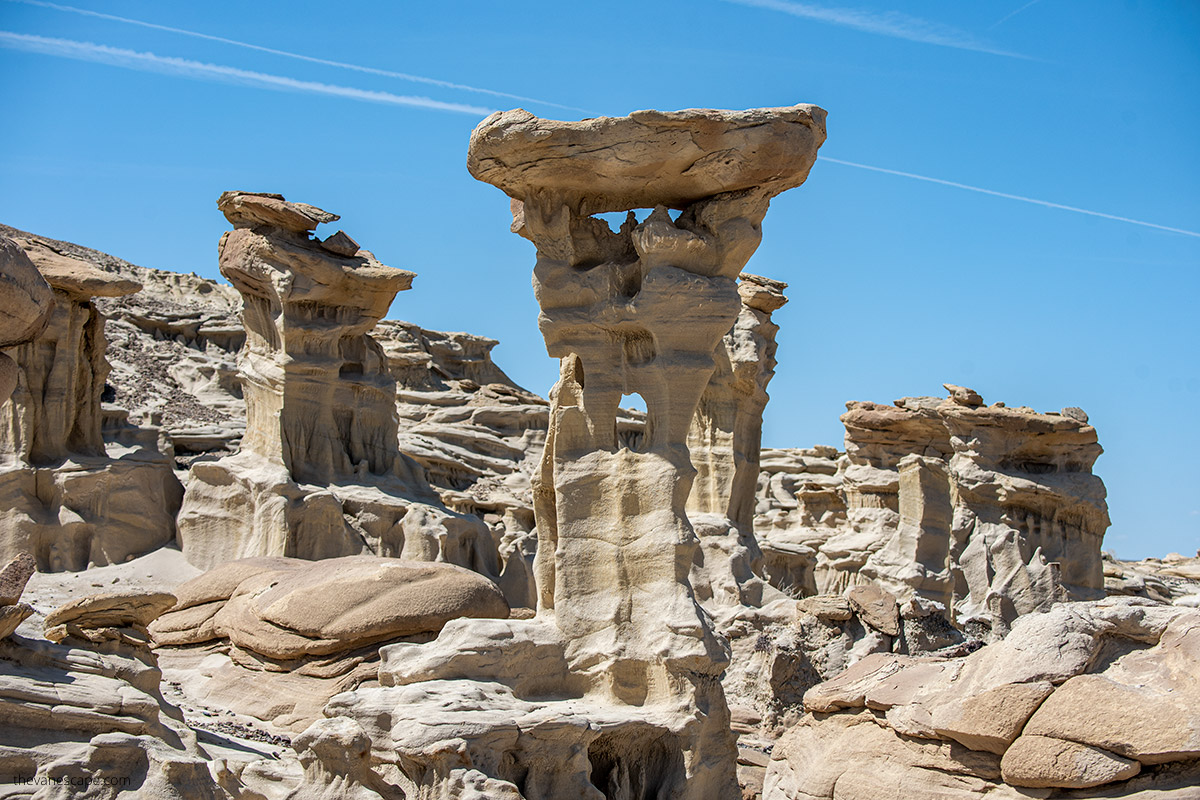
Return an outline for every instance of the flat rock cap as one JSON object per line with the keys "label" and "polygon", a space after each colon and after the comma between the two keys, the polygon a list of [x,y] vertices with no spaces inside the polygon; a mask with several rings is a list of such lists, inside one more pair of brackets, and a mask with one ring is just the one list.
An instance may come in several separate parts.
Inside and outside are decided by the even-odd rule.
{"label": "flat rock cap", "polygon": [[287,201],[280,194],[226,191],[217,200],[218,207],[230,223],[237,227],[254,227],[263,226],[279,228],[299,233],[315,230],[319,224],[339,220],[340,216],[308,204]]}
{"label": "flat rock cap", "polygon": [[663,206],[680,208],[721,193],[760,188],[772,195],[803,184],[826,137],[824,109],[810,105],[737,111],[694,109],[673,112],[637,111],[626,117],[602,117],[573,122],[541,119],[522,109],[495,113],[482,121],[472,133],[468,153],[468,169],[475,178],[498,187],[511,197],[523,201],[536,190],[554,191],[584,214]]}

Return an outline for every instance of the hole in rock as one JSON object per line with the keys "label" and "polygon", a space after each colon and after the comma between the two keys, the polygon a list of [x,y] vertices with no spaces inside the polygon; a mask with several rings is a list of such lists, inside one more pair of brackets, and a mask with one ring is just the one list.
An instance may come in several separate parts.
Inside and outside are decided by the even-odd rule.
{"label": "hole in rock", "polygon": [[621,407],[625,409],[646,413],[647,407],[645,400],[640,393],[624,394],[621,403]]}
{"label": "hole in rock", "polygon": [[[624,211],[619,211],[615,212],[604,212],[593,215],[594,218],[601,220],[607,223],[610,230],[614,233],[619,233],[628,216],[628,212]],[[651,213],[653,209],[632,209],[637,223],[643,222]],[[676,212],[672,212],[674,216],[678,216]]]}
{"label": "hole in rock", "polygon": [[660,728],[634,723],[603,734],[589,745],[588,756],[592,767],[590,781],[609,800],[655,800],[673,795],[673,790],[684,774],[682,750],[676,736]]}

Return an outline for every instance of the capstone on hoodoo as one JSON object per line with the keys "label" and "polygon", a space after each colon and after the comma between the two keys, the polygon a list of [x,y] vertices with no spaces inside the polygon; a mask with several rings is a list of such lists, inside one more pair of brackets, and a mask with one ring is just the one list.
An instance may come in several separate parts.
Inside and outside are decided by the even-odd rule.
{"label": "capstone on hoodoo", "polygon": [[765,451],[756,522],[771,583],[805,594],[836,594],[857,583],[874,581],[904,601],[915,595],[943,604],[961,624],[1002,635],[1019,615],[1048,608],[1055,601],[1096,599],[1104,594],[1101,542],[1109,521],[1103,483],[1091,470],[1102,449],[1086,416],[1079,408],[1041,415],[1026,407],[986,406],[974,391],[947,384],[949,398],[903,398],[891,406],[866,402],[847,403],[845,455],[827,447],[806,451]]}
{"label": "capstone on hoodoo", "polygon": [[[319,743],[346,734],[333,725],[355,720],[369,735],[380,768],[400,777],[404,791],[431,797],[632,797],[723,798],[737,795],[736,753],[719,678],[728,661],[728,648],[698,604],[688,577],[699,544],[685,508],[695,474],[686,445],[697,406],[714,372],[714,354],[742,308],[736,279],[761,238],[760,224],[772,195],[802,184],[824,139],[824,112],[812,106],[744,111],[639,112],[624,118],[555,123],[518,110],[489,116],[472,135],[468,161],[472,173],[513,197],[514,230],[537,246],[534,286],[548,352],[560,360],[560,380],[552,392],[548,437],[534,489],[537,530],[537,616],[530,620],[456,620],[429,644],[384,647],[379,687],[336,696],[307,736],[314,777],[320,773]],[[621,398],[637,392],[647,402],[645,428],[636,439],[622,439],[616,422]],[[616,210],[630,213],[618,232],[591,214]],[[639,222],[635,208],[655,209]]]}
{"label": "capstone on hoodoo", "polygon": [[420,467],[400,453],[397,440],[396,386],[383,351],[369,333],[386,312],[396,293],[410,286],[414,273],[385,266],[340,231],[322,242],[308,235],[319,223],[337,220],[336,215],[274,195],[226,192],[217,204],[235,228],[222,237],[219,250],[221,272],[243,296],[246,339],[239,361],[247,416],[246,432],[238,454],[192,465],[179,521],[179,537],[188,560],[202,568],[250,555],[318,559],[366,553],[416,560],[445,560],[495,577],[495,546],[481,521],[446,510],[426,482]]}

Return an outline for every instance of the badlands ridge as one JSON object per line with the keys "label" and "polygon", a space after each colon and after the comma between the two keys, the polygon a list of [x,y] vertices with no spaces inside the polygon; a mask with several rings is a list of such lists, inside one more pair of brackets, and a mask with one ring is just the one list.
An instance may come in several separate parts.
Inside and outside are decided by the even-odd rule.
{"label": "badlands ridge", "polygon": [[[513,231],[534,244],[539,326],[561,376],[546,399],[517,386],[489,356],[495,340],[382,319],[414,273],[386,266],[336,224],[338,215],[270,193],[224,192],[216,204],[232,228],[219,241],[219,269],[229,284],[141,267],[87,248],[0,225],[0,797],[193,800],[814,800],[1200,797],[1200,557],[1121,562],[1101,551],[1109,523],[1097,432],[1079,407],[1044,413],[985,400],[970,388],[947,384],[944,395],[846,404],[844,448],[761,449],[761,429],[786,283],[746,272],[772,197],[803,184],[825,139],[825,111],[803,105],[735,112],[695,110],[559,123],[516,110],[485,118],[469,140],[468,170],[509,196]],[[594,214],[629,212],[617,231]],[[644,398],[646,412],[620,408],[630,394]]]}

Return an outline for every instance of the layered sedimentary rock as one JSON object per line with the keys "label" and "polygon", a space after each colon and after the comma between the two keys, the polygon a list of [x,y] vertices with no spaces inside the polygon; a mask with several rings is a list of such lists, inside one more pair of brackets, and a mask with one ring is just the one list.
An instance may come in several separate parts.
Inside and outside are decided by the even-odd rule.
{"label": "layered sedimentary rock", "polygon": [[368,333],[385,313],[397,291],[408,288],[414,274],[382,265],[367,250],[351,250],[344,235],[321,241],[308,235],[319,223],[338,218],[306,204],[287,203],[281,196],[226,192],[217,203],[235,229],[223,236],[219,250],[221,270],[243,297],[246,342],[239,359],[247,418],[246,434],[237,455],[192,465],[179,521],[180,540],[188,560],[202,568],[245,556],[284,556],[312,559],[367,553],[418,560],[444,560],[495,576],[495,545],[479,520],[445,510],[425,481],[419,467],[400,453],[397,440],[396,387],[384,351]]}
{"label": "layered sedimentary rock", "polygon": [[758,606],[763,602],[762,557],[753,530],[756,485],[759,477],[763,413],[768,399],[766,388],[774,374],[777,326],[771,321],[771,313],[785,305],[784,283],[743,272],[737,285],[742,306],[731,329],[723,336],[714,353],[715,370],[703,392],[689,430],[687,444],[696,473],[687,505],[688,516],[702,546],[690,579],[702,603],[710,603],[714,612],[719,607]]}
{"label": "layered sedimentary rock", "polygon": [[807,714],[775,747],[765,780],[763,800],[874,799],[901,785],[908,795],[945,798],[1094,797],[1192,798],[1200,779],[1200,612],[1128,598],[1110,598],[1103,601],[1059,604],[1048,612],[1025,615],[1016,621],[1008,638],[962,658],[921,658],[881,653],[869,656],[832,680],[810,689],[803,698]]}
{"label": "layered sedimentary rock", "polygon": [[[137,283],[103,271],[30,240],[17,240],[53,289],[53,309],[37,338],[7,350],[16,367],[16,386],[0,412],[0,558],[10,558],[23,551],[34,555],[40,570],[74,570],[126,560],[172,540],[180,490],[168,460],[154,447],[155,433],[117,424],[124,441],[105,442],[102,399],[109,370],[106,354],[105,321],[92,298],[125,296],[140,290]],[[14,256],[11,244],[5,246],[5,256]],[[13,311],[28,315],[16,302]]]}
{"label": "layered sedimentary rock", "polygon": [[859,582],[876,581],[903,601],[916,596],[945,605],[957,620],[1001,636],[1016,617],[1064,599],[1093,599],[1104,595],[1100,542],[1109,523],[1103,482],[1090,471],[1101,450],[1093,427],[1079,408],[1048,414],[996,404],[988,407],[974,391],[948,384],[949,398],[903,398],[891,406],[852,401],[842,419],[846,429],[846,450],[772,451],[765,457],[756,518],[768,576],[776,585],[805,593],[837,593]]}
{"label": "layered sedimentary rock", "polygon": [[1189,558],[1177,553],[1171,553],[1160,559],[1150,558],[1137,561],[1121,561],[1110,553],[1103,553],[1104,588],[1108,595],[1125,595],[1141,597],[1161,603],[1196,608],[1200,608],[1200,551],[1196,557]]}
{"label": "layered sedimentary rock", "polygon": [[[219,789],[208,766],[212,756],[202,748],[177,709],[163,699],[159,689],[160,672],[145,635],[148,622],[175,598],[167,594],[146,596],[130,593],[83,597],[52,613],[46,621],[52,641],[14,636],[0,640],[0,785],[15,792],[12,796],[111,797],[163,798],[167,800],[224,800],[230,796]],[[0,578],[7,587],[12,564]],[[31,563],[20,569],[28,579]]]}
{"label": "layered sedimentary rock", "polygon": [[[686,443],[698,403],[715,370],[713,354],[742,309],[735,279],[756,247],[770,196],[803,182],[824,138],[823,111],[802,106],[741,112],[640,112],[629,117],[566,123],[538,119],[520,110],[491,116],[473,133],[468,162],[473,174],[504,189],[513,198],[514,230],[535,243],[538,253],[534,282],[547,349],[561,364],[560,380],[552,393],[547,442],[534,490],[538,540],[536,562],[538,613],[532,620],[455,620],[432,643],[385,646],[379,686],[336,696],[325,712],[341,723],[317,723],[305,736],[301,758],[313,779],[347,772],[321,755],[323,743],[366,734],[374,774],[396,776],[405,793],[434,797],[631,797],[724,798],[737,795],[734,745],[719,676],[728,662],[727,648],[698,604],[687,577],[699,545],[685,509],[694,474]],[[616,415],[622,396],[636,392],[647,402],[645,430],[636,441],[621,442]],[[630,210],[617,233],[589,213]],[[632,211],[642,206],[656,209],[640,223]]]}
{"label": "layered sedimentary rock", "polygon": [[[14,241],[0,236],[0,348],[7,348],[30,341],[46,327],[53,302],[53,295],[49,286],[25,253]],[[16,387],[18,380],[18,366],[8,355],[0,351],[0,402],[6,401]]]}

